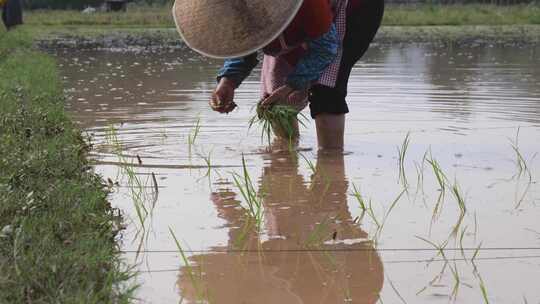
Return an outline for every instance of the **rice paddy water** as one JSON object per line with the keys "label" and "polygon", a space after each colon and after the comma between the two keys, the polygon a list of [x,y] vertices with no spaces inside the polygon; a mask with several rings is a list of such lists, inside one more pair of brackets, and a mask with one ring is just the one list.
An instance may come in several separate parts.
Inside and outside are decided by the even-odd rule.
{"label": "rice paddy water", "polygon": [[261,132],[269,132],[269,126],[249,125],[259,93],[257,72],[236,93],[238,108],[228,116],[211,112],[208,103],[220,62],[204,59],[187,50],[150,51],[130,50],[87,51],[57,50],[72,115],[93,139],[96,170],[108,179],[114,190],[110,201],[125,212],[128,224],[121,241],[126,259],[138,266],[139,298],[149,303],[426,303],[454,301],[458,303],[540,303],[540,252],[540,161],[536,156],[540,149],[540,53],[537,46],[446,48],[427,45],[374,46],[353,71],[349,89],[350,113],[347,117],[345,153],[317,152],[314,123],[307,121],[297,149],[284,148],[275,142],[261,141]]}

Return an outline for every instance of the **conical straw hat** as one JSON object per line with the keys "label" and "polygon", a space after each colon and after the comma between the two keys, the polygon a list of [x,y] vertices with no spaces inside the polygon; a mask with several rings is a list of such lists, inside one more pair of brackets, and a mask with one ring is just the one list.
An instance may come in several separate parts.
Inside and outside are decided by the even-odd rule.
{"label": "conical straw hat", "polygon": [[189,47],[206,56],[217,58],[231,58],[244,56],[254,52],[264,47],[280,35],[293,19],[302,5],[303,0],[176,0],[173,9],[173,13],[178,31]]}

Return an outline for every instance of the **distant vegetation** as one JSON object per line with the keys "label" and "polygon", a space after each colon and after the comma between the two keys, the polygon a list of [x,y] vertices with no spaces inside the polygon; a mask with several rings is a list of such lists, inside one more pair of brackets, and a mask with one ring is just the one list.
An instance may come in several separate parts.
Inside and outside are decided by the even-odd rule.
{"label": "distant vegetation", "polygon": [[[69,9],[78,10],[83,9],[90,6],[93,7],[99,7],[106,1],[102,0],[28,0],[24,1],[26,8],[33,9]],[[148,5],[158,5],[162,6],[166,4],[172,4],[174,0],[139,0],[137,1],[129,0],[127,1],[135,4]]]}
{"label": "distant vegetation", "polygon": [[407,5],[391,6],[386,10],[383,22],[386,25],[409,25],[413,26],[432,25],[503,25],[526,24],[540,24],[540,5],[532,4],[525,4],[505,6],[486,4],[469,4],[439,5],[435,4],[431,5]]}
{"label": "distant vegetation", "polygon": [[[501,6],[487,4],[451,5],[422,4],[420,5],[388,5],[383,21],[384,25],[418,26],[435,25],[489,25],[540,24],[540,5],[528,4]],[[170,5],[161,5],[151,6],[144,4],[130,4],[127,13],[109,13],[99,12],[91,14],[83,14],[77,11],[69,10],[60,11],[38,10],[27,12],[26,17],[26,24],[40,26],[56,26],[60,27],[73,26],[85,27],[96,26],[126,27],[137,28],[165,28],[174,26],[170,9]],[[155,1],[167,2],[170,0],[156,0]]]}
{"label": "distant vegetation", "polygon": [[[526,4],[540,4],[539,0],[385,0],[389,4],[434,4],[453,5],[457,4],[461,5],[470,4],[494,4],[503,5]],[[103,4],[105,0],[23,0],[27,8],[36,9],[50,8],[53,9],[83,9],[88,6],[97,7]],[[172,5],[175,0],[129,0],[127,1],[137,5],[141,4],[146,5],[158,6],[168,4]]]}

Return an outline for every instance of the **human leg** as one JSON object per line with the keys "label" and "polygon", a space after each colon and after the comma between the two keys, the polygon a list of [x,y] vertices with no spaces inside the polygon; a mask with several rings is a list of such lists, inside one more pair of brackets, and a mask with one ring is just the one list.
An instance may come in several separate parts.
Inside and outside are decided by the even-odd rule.
{"label": "human leg", "polygon": [[8,30],[18,25],[23,24],[22,9],[22,4],[20,0],[8,0],[4,7],[3,12],[3,20],[5,25]]}
{"label": "human leg", "polygon": [[317,135],[318,145],[320,149],[325,150],[338,150],[343,149],[344,145],[344,136],[345,118],[345,114],[341,114],[321,113],[315,118],[316,124]]}
{"label": "human leg", "polygon": [[316,119],[318,143],[320,149],[343,149],[344,137],[345,114],[349,112],[346,101],[348,81],[353,67],[360,58],[364,55],[378,30],[380,26],[384,10],[384,0],[365,0],[359,7],[348,13],[346,25],[346,33],[343,42],[343,50],[335,87],[331,87],[324,85],[317,85],[312,89],[310,97],[310,106],[312,118]]}

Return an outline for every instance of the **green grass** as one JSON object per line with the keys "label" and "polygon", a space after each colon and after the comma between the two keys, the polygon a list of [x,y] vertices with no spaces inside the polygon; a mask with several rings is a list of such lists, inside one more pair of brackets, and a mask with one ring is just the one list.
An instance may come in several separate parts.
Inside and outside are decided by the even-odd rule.
{"label": "green grass", "polygon": [[540,6],[532,4],[528,5],[521,5],[501,6],[485,4],[443,5],[426,5],[390,5],[387,9],[383,21],[384,25],[428,26],[429,25],[502,25],[525,24],[540,24]]}
{"label": "green grass", "polygon": [[[500,25],[523,24],[540,24],[540,7],[536,5],[522,5],[500,6],[485,4],[448,5],[425,4],[421,5],[387,5],[382,25],[396,26],[457,25]],[[83,14],[79,11],[39,10],[27,12],[26,17],[26,23],[32,26],[68,26],[77,27],[86,26],[109,27],[136,27],[153,28],[174,27],[170,6],[155,7],[139,6],[131,6],[127,13],[106,13],[100,12],[92,14]]]}
{"label": "green grass", "polygon": [[86,27],[90,26],[121,27],[138,27],[153,28],[174,27],[174,21],[172,15],[172,9],[167,6],[160,7],[132,6],[127,13],[117,12],[99,12],[92,14],[84,14],[78,11],[68,10],[35,10],[26,12],[25,17],[25,23],[30,26],[63,26]]}
{"label": "green grass", "polygon": [[0,229],[5,232],[0,238],[0,303],[126,303],[132,298],[133,288],[127,281],[134,275],[123,262],[115,239],[121,228],[121,218],[118,211],[112,208],[107,200],[108,189],[103,180],[93,172],[86,157],[89,147],[64,110],[63,94],[55,62],[50,56],[31,50],[32,38],[23,27],[8,33],[0,31],[0,125]]}

